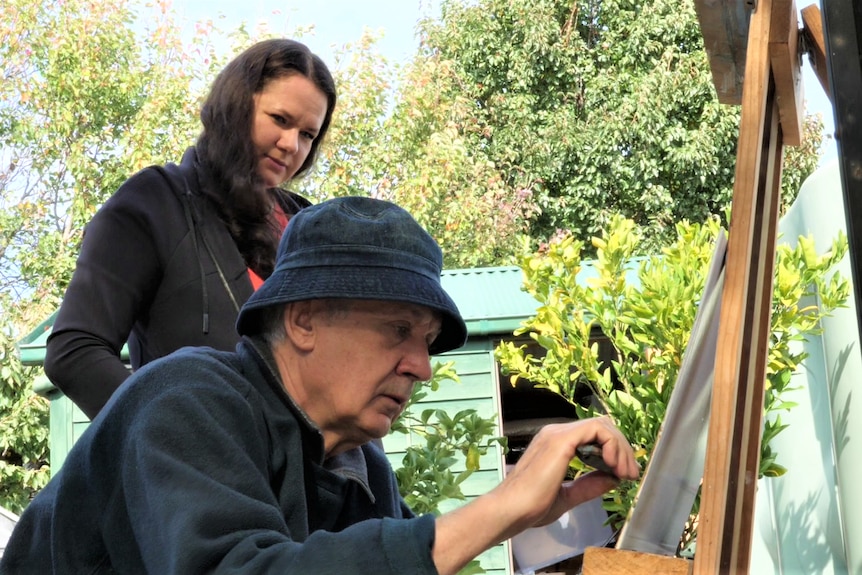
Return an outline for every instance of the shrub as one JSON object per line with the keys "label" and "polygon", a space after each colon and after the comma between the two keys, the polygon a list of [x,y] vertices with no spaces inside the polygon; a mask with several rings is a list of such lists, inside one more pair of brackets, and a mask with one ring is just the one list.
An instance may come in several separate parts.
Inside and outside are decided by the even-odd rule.
{"label": "shrub", "polygon": [[[509,342],[501,344],[495,352],[513,386],[521,378],[561,395],[575,405],[579,418],[607,413],[635,447],[640,464],[645,468],[658,435],[692,328],[719,230],[717,220],[699,224],[681,223],[676,226],[677,240],[656,256],[634,259],[641,238],[633,221],[617,216],[603,235],[592,240],[598,256],[593,265],[597,274],[583,285],[575,279],[582,268],[582,243],[565,234],[551,241],[538,252],[525,254],[520,263],[525,275],[524,288],[538,300],[537,312],[515,334],[527,333],[546,353],[538,358]],[[820,319],[844,304],[849,292],[849,282],[829,270],[847,253],[847,240],[841,233],[826,254],[816,255],[812,239],[801,237],[795,247],[784,245],[777,247],[770,342],[764,407],[766,412],[759,471],[761,476],[778,476],[786,473],[770,443],[785,427],[779,413],[795,406],[785,395],[791,390],[791,376],[807,355],[790,345],[820,332]],[[620,527],[630,510],[638,487],[637,482],[624,482],[606,496],[605,506],[614,527]],[[597,344],[589,338],[594,327],[599,327],[614,348],[611,362],[600,361]],[[680,543],[684,546],[693,536],[699,495]],[[588,406],[577,403],[575,394],[586,386],[594,399]],[[579,464],[573,463],[573,473],[579,472]],[[639,281],[626,281],[627,275]],[[819,305],[809,304],[815,297]]]}

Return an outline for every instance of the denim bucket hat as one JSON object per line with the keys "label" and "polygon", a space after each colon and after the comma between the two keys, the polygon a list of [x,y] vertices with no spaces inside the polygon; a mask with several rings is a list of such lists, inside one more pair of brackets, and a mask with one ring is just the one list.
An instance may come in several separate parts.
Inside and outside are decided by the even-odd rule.
{"label": "denim bucket hat", "polygon": [[398,301],[426,306],[440,313],[442,321],[441,332],[429,348],[430,353],[437,354],[461,347],[465,343],[467,334],[466,326],[454,302],[441,286],[442,252],[436,242],[414,219],[407,211],[390,202],[364,197],[342,197],[305,208],[292,217],[279,243],[275,268],[272,274],[241,308],[237,321],[237,331],[242,335],[253,335],[259,332],[262,323],[258,320],[258,310],[301,300],[332,298]]}

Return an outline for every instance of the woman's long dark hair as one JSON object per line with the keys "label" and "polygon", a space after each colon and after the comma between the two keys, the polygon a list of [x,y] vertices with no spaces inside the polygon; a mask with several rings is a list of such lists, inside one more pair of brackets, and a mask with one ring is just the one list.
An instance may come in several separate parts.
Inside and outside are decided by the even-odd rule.
{"label": "woman's long dark hair", "polygon": [[[320,131],[313,142],[308,156],[294,177],[304,174],[315,162],[320,144],[327,132],[336,102],[336,94],[334,81],[325,63],[302,43],[287,39],[273,39],[260,42],[247,49],[230,62],[219,74],[212,85],[200,113],[203,128],[196,145],[198,159],[212,179],[203,191],[216,205],[248,266],[264,279],[272,273],[279,234],[274,228],[270,214],[273,199],[257,169],[258,160],[251,135],[254,110],[254,95],[262,91],[269,82],[295,74],[308,78],[327,97],[327,109]],[[309,203],[296,194],[281,192],[276,199],[289,216]]]}

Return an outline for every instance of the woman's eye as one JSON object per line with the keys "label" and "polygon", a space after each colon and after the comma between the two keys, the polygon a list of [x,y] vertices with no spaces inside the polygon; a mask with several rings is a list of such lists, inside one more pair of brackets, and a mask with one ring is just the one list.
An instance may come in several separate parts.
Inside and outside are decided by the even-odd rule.
{"label": "woman's eye", "polygon": [[304,131],[300,133],[304,138],[310,141],[314,140],[316,136],[310,132]]}
{"label": "woman's eye", "polygon": [[282,116],[277,114],[272,114],[271,116],[273,120],[277,123],[281,125],[283,125],[286,123],[286,119]]}

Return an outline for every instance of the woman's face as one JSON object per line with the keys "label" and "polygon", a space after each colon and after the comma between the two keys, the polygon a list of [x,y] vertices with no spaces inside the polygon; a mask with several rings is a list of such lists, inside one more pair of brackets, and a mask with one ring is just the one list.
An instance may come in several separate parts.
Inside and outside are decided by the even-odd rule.
{"label": "woman's face", "polygon": [[297,73],[268,82],[262,90],[254,95],[254,106],[251,136],[258,158],[257,169],[267,187],[276,187],[291,179],[305,161],[324,121],[327,109],[327,97],[311,80]]}

